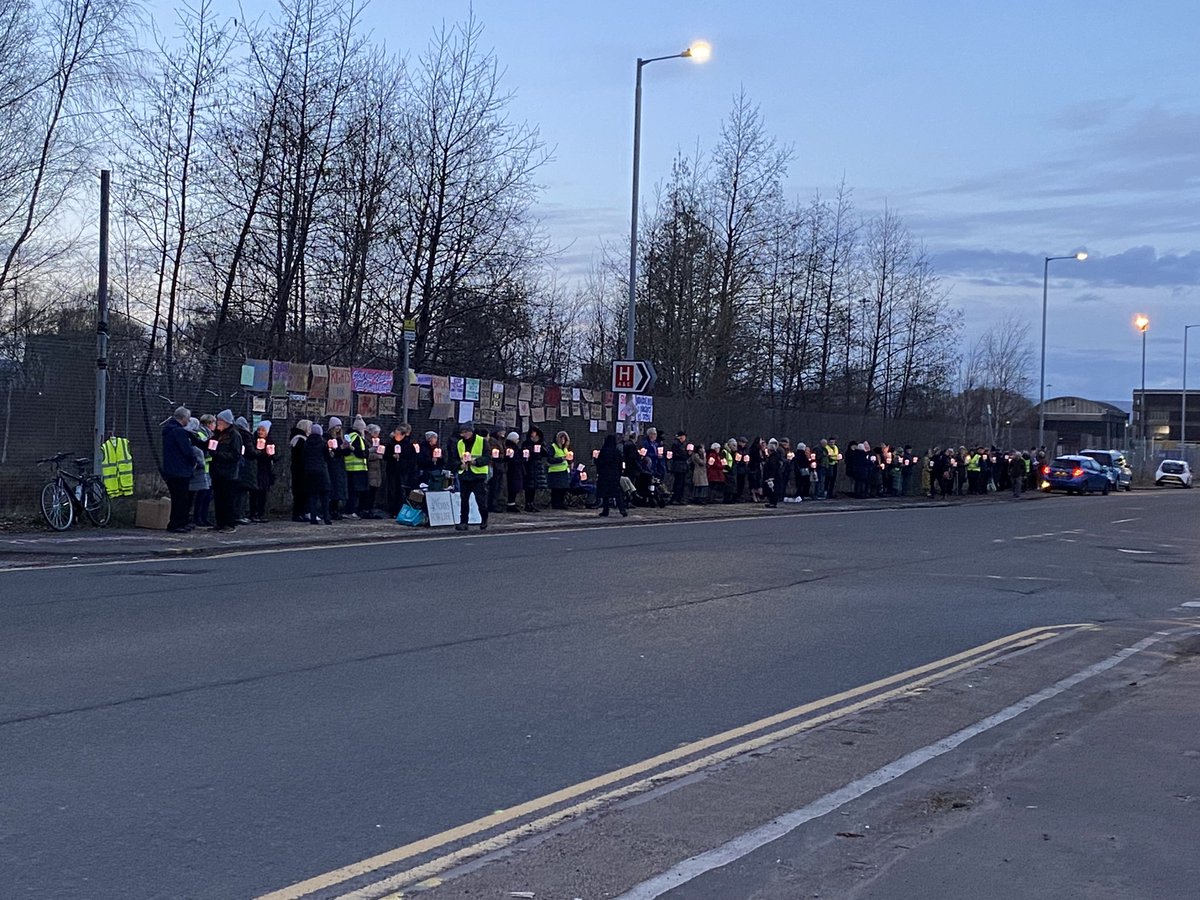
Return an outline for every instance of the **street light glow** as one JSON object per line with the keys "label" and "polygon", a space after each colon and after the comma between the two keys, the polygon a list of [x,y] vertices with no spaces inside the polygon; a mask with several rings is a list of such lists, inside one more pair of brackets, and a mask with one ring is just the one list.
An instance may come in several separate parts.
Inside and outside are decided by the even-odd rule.
{"label": "street light glow", "polygon": [[702,63],[708,61],[711,56],[712,51],[711,46],[707,41],[696,41],[684,52],[684,56],[693,60],[698,63]]}
{"label": "street light glow", "polygon": [[1079,261],[1087,260],[1088,256],[1087,251],[1081,251],[1076,253],[1074,258]]}
{"label": "street light glow", "polygon": [[1143,333],[1147,332],[1150,321],[1145,315],[1140,314],[1135,318],[1134,323],[1139,332]]}

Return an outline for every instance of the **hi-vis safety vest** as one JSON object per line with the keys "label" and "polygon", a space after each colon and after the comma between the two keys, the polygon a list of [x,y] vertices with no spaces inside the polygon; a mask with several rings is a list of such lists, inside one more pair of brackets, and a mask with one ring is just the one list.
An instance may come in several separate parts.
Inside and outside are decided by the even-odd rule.
{"label": "hi-vis safety vest", "polygon": [[211,454],[207,449],[207,444],[211,437],[211,435],[206,428],[200,427],[197,432],[197,435],[205,445],[204,450],[204,460],[203,465],[205,474],[210,475]]}
{"label": "hi-vis safety vest", "polygon": [[836,444],[828,443],[826,453],[829,467],[830,466],[836,465],[841,454],[839,449]]}
{"label": "hi-vis safety vest", "polygon": [[968,458],[967,465],[967,471],[972,472],[977,472],[981,471],[981,463],[982,459],[979,454],[974,454]]}
{"label": "hi-vis safety vest", "polygon": [[127,439],[114,436],[107,439],[102,445],[102,465],[101,470],[105,490],[110,497],[133,496],[133,464]]}
{"label": "hi-vis safety vest", "polygon": [[569,468],[567,456],[569,451],[556,443],[551,448],[553,456],[553,460],[548,467],[548,473],[563,473],[567,472]]}
{"label": "hi-vis safety vest", "polygon": [[367,472],[367,463],[365,457],[358,457],[355,452],[365,450],[365,443],[363,437],[357,432],[352,431],[347,439],[352,451],[350,455],[346,457],[345,464],[345,470],[348,472]]}
{"label": "hi-vis safety vest", "polygon": [[[463,469],[477,476],[486,477],[489,471],[489,466],[486,451],[486,443],[483,436],[476,434],[469,449],[461,438],[457,444],[459,459],[463,461]],[[468,465],[465,460],[468,452],[472,458]]]}
{"label": "hi-vis safety vest", "polygon": [[732,453],[727,449],[723,448],[721,452],[723,469],[727,472],[732,471],[734,464],[734,458]]}

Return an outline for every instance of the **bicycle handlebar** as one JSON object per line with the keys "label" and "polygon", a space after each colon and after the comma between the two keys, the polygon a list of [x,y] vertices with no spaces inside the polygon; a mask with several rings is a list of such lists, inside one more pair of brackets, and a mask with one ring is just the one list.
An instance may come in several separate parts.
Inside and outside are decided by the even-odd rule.
{"label": "bicycle handlebar", "polygon": [[65,452],[61,452],[53,456],[37,460],[37,465],[52,463],[58,463],[70,456],[72,454]]}

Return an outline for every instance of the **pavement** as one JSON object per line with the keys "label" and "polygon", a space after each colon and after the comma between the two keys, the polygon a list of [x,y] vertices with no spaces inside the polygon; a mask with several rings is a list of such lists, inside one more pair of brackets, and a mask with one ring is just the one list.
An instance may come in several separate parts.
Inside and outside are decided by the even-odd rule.
{"label": "pavement", "polygon": [[[0,860],[5,897],[375,897],[421,889],[440,896],[613,897],[867,778],[1153,636],[1153,644],[743,855],[671,888],[685,897],[849,896],[904,870],[970,872],[955,854],[975,855],[988,830],[936,828],[921,842],[918,796],[946,822],[986,823],[990,814],[1060,810],[1036,826],[1078,844],[1064,798],[1094,801],[1094,816],[1193,816],[1187,765],[1197,732],[1179,705],[1196,684],[1186,642],[1197,616],[1200,524],[1192,492],[1140,491],[1123,495],[811,508],[691,521],[653,514],[606,528],[590,514],[567,514],[568,528],[370,537],[329,545],[213,546],[205,557],[133,552],[33,557],[0,573]],[[1166,773],[1154,801],[1184,810],[1131,806],[1136,790],[1105,796],[1083,767],[1150,789],[1139,768]],[[1066,846],[1061,857],[1036,857],[1056,871],[1027,883],[1075,887],[1062,896],[1111,896],[1076,889],[1084,855]],[[904,830],[902,857],[882,856],[866,835],[891,821]],[[1042,759],[1047,769],[1006,808],[992,788],[1015,781]],[[1193,881],[1198,869],[1176,843],[1196,831],[1161,834]],[[1131,833],[1111,832],[1129,845],[1129,877],[1145,877]],[[806,873],[812,880],[776,881],[783,868]],[[1058,800],[1029,800],[1057,780]],[[1016,821],[993,820],[1019,844]],[[835,815],[847,825],[812,836]],[[1049,751],[1070,750],[1056,771]],[[1126,748],[1116,734],[1146,739]]]}

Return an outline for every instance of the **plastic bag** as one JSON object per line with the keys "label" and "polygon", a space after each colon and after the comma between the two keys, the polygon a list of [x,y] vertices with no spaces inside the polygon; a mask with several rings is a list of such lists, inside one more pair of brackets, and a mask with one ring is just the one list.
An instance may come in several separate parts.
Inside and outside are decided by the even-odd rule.
{"label": "plastic bag", "polygon": [[408,526],[421,526],[426,524],[426,515],[424,511],[416,508],[406,502],[397,516],[396,521],[400,524]]}

